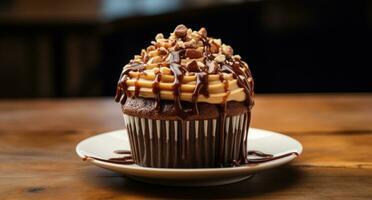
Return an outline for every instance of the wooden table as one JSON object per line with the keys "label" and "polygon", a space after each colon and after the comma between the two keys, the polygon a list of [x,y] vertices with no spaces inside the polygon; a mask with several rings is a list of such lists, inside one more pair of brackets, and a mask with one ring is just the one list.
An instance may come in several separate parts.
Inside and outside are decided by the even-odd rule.
{"label": "wooden table", "polygon": [[123,128],[123,123],[119,107],[112,99],[29,100],[0,100],[0,199],[104,199],[181,198],[201,199],[216,198],[283,199],[372,199],[372,94],[343,94],[341,95],[258,95],[253,113],[253,126],[281,132],[298,139],[304,146],[304,154],[289,165],[258,174],[252,179],[240,183],[217,187],[183,188],[150,185],[134,181],[112,172],[97,167],[81,161],[75,153],[75,146],[80,140],[98,133]]}

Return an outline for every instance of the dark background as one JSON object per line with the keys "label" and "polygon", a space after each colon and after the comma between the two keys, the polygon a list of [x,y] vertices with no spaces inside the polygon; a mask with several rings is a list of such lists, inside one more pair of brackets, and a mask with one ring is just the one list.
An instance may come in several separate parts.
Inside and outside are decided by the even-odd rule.
{"label": "dark background", "polygon": [[182,23],[191,28],[198,29],[203,26],[207,28],[209,35],[222,39],[224,43],[231,45],[234,49],[250,66],[256,82],[256,92],[261,93],[337,92],[372,92],[372,52],[371,48],[372,1],[276,0],[249,1],[205,0],[105,0],[57,1],[37,0],[33,1],[21,0],[1,0],[0,8],[0,98],[56,97],[97,96],[113,96],[116,83],[122,67],[135,54],[139,54],[141,49],[148,46],[158,32],[168,35],[176,25]]}

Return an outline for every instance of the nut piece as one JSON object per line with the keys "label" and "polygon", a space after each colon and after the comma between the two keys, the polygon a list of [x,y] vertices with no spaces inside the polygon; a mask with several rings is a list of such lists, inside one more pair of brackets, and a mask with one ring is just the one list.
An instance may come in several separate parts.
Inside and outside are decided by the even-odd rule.
{"label": "nut piece", "polygon": [[236,61],[237,61],[241,60],[241,56],[239,55],[235,55],[231,57]]}
{"label": "nut piece", "polygon": [[218,71],[218,63],[215,61],[207,61],[207,63],[206,63],[208,67],[208,73],[211,74],[216,74]]}
{"label": "nut piece", "polygon": [[176,37],[178,38],[182,38],[186,36],[187,34],[188,28],[182,24],[180,25],[179,25],[175,28],[174,32]]}
{"label": "nut piece", "polygon": [[215,41],[217,40],[212,40],[208,43],[210,43],[210,51],[213,53],[218,53],[219,51],[220,45]]}
{"label": "nut piece", "polygon": [[155,40],[157,40],[164,39],[164,35],[162,33],[158,33],[155,38]]}
{"label": "nut piece", "polygon": [[227,56],[232,56],[233,54],[233,50],[231,46],[223,44],[222,47],[222,53],[226,55]]}
{"label": "nut piece", "polygon": [[183,41],[177,41],[176,44],[175,48],[176,50],[185,48],[185,45]]}
{"label": "nut piece", "polygon": [[213,42],[219,46],[223,45],[222,44],[222,43],[221,39],[213,39]]}
{"label": "nut piece", "polygon": [[185,56],[187,58],[194,59],[202,57],[202,53],[199,51],[195,49],[186,49]]}
{"label": "nut piece", "polygon": [[184,42],[185,48],[196,48],[196,41],[193,39],[189,40],[191,41]]}
{"label": "nut piece", "polygon": [[197,32],[204,37],[207,37],[207,32],[205,28],[203,27]]}
{"label": "nut piece", "polygon": [[218,62],[216,63],[221,63],[225,61],[226,59],[225,55],[219,54],[221,55],[217,55],[214,59],[214,61]]}
{"label": "nut piece", "polygon": [[141,60],[142,58],[142,56],[140,55],[135,55],[134,58],[134,60]]}
{"label": "nut piece", "polygon": [[148,62],[148,64],[158,63],[162,61],[162,58],[160,56],[156,56],[151,58],[150,59]]}
{"label": "nut piece", "polygon": [[148,54],[150,57],[153,57],[158,55],[158,51],[156,50],[151,50],[153,51],[149,51]]}
{"label": "nut piece", "polygon": [[155,50],[155,46],[151,45],[149,46],[148,46],[146,50],[149,52],[150,51]]}
{"label": "nut piece", "polygon": [[194,31],[191,33],[191,38],[196,40],[200,40],[201,36],[198,32]]}
{"label": "nut piece", "polygon": [[196,61],[195,60],[191,61],[191,62],[187,64],[186,69],[190,72],[199,72],[200,70]]}
{"label": "nut piece", "polygon": [[145,49],[142,49],[141,52],[141,56],[144,57],[145,57],[146,54],[147,56],[147,53]]}
{"label": "nut piece", "polygon": [[161,46],[158,50],[158,53],[161,55],[166,55],[168,52],[166,48],[162,47]]}

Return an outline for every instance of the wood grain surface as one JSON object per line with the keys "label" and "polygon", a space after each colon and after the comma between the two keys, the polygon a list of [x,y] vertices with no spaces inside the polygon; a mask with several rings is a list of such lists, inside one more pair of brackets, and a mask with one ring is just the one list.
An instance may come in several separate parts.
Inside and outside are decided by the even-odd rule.
{"label": "wood grain surface", "polygon": [[75,153],[75,145],[84,138],[103,132],[123,128],[119,104],[115,104],[112,99],[76,99],[54,100],[0,100],[0,199],[159,199],[227,199],[231,198],[252,199],[300,199],[372,199],[372,94],[336,94],[313,95],[257,95],[256,102],[253,112],[253,127],[278,131],[298,139],[304,146],[304,154],[289,165],[257,174],[254,178],[239,183],[216,187],[182,188],[151,185],[137,182],[81,161]]}

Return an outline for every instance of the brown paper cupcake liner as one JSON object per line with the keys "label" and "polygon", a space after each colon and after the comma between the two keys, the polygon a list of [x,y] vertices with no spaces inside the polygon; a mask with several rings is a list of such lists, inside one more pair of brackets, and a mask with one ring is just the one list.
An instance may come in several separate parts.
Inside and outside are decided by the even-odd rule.
{"label": "brown paper cupcake liner", "polygon": [[246,155],[247,140],[250,118],[250,112],[239,115],[226,117],[224,121],[224,126],[225,132],[223,138],[222,137],[220,128],[222,120],[218,118],[214,119],[186,121],[176,120],[157,120],[137,117],[124,114],[124,119],[128,132],[132,154],[134,160],[136,164],[146,167],[169,168],[195,168],[216,167],[231,164],[233,160],[239,160]]}

